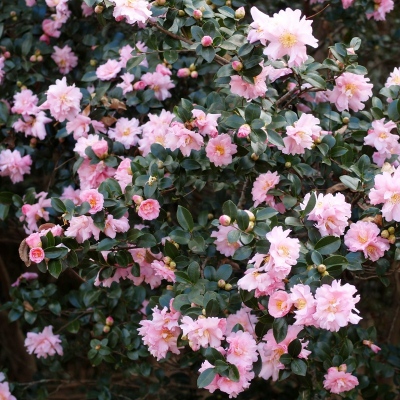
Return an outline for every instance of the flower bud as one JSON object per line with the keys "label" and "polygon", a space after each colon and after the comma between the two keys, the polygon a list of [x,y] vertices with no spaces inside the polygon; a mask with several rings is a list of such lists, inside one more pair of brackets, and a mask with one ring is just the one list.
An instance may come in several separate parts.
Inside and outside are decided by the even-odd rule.
{"label": "flower bud", "polygon": [[232,69],[238,72],[242,70],[243,68],[243,64],[239,61],[233,61],[232,64]]}
{"label": "flower bud", "polygon": [[231,7],[232,3],[231,0],[227,0],[225,4],[226,6]]}
{"label": "flower bud", "polygon": [[11,55],[9,51],[7,51],[3,53],[4,58],[7,59],[11,57]]}
{"label": "flower bud", "polygon": [[189,69],[191,72],[196,70],[196,68],[195,64],[192,63],[189,67]]}
{"label": "flower bud", "polygon": [[202,311],[202,315],[205,316],[206,316],[206,311],[203,307]]}
{"label": "flower bud", "polygon": [[89,65],[95,67],[97,65],[97,61],[95,59],[91,59],[89,63],[91,64]]}
{"label": "flower bud", "polygon": [[179,10],[178,13],[179,16],[181,17],[185,16],[185,11],[183,10]]}
{"label": "flower bud", "polygon": [[326,272],[326,266],[323,264],[319,264],[321,265],[318,265],[317,269],[320,274],[324,274],[322,273]]}
{"label": "flower bud", "polygon": [[238,130],[237,135],[240,138],[245,138],[249,135],[251,131],[251,127],[247,124],[244,124],[240,126]]}
{"label": "flower bud", "polygon": [[181,339],[184,341],[187,341],[188,339],[187,335],[182,335]]}
{"label": "flower bud", "polygon": [[342,119],[342,123],[344,124],[348,124],[350,121],[351,120],[347,117],[345,117]]}
{"label": "flower bud", "polygon": [[314,142],[316,144],[320,144],[322,141],[323,140],[319,137],[320,138],[316,138]]}
{"label": "flower bud", "polygon": [[203,14],[201,10],[197,9],[193,11],[193,18],[197,20],[201,20],[203,16]]}
{"label": "flower bud", "polygon": [[165,264],[169,264],[172,260],[170,257],[166,256],[164,258],[163,256],[163,261]]}
{"label": "flower bud", "polygon": [[329,272],[327,271],[325,271],[322,275],[321,273],[322,277],[329,276]]}
{"label": "flower bud", "polygon": [[24,301],[23,304],[24,309],[29,312],[35,311],[34,310],[34,309],[32,305],[27,301]]}
{"label": "flower bud", "polygon": [[201,39],[201,42],[202,46],[207,47],[208,47],[212,46],[213,42],[213,38],[209,36],[205,36]]}
{"label": "flower bud", "polygon": [[338,371],[341,371],[346,372],[347,370],[347,366],[346,364],[342,364],[338,367]]}
{"label": "flower bud", "polygon": [[389,238],[390,234],[388,230],[383,230],[381,233],[381,237],[387,239]]}
{"label": "flower bud", "polygon": [[259,159],[259,155],[255,154],[257,153],[253,153],[251,154],[251,158],[253,161],[257,161]]}
{"label": "flower bud", "polygon": [[231,218],[227,215],[221,215],[219,219],[219,223],[224,226],[229,226],[231,223]]}
{"label": "flower bud", "polygon": [[32,62],[36,62],[37,61],[37,57],[35,55],[31,55],[33,56],[30,56],[29,60]]}
{"label": "flower bud", "polygon": [[390,235],[388,239],[388,240],[390,244],[394,244],[396,242],[396,238],[395,235]]}
{"label": "flower bud", "polygon": [[191,78],[196,79],[198,78],[198,72],[196,71],[192,71],[190,74]]}
{"label": "flower bud", "polygon": [[171,269],[175,269],[176,267],[176,263],[173,261],[172,260],[169,264],[169,266]]}
{"label": "flower bud", "polygon": [[94,10],[96,12],[94,13],[101,14],[103,12],[104,8],[103,6],[99,5],[97,5]]}
{"label": "flower bud", "polygon": [[146,87],[147,86],[145,82],[141,81],[140,81],[133,83],[133,89],[138,91],[140,90],[144,90]]}
{"label": "flower bud", "polygon": [[15,11],[11,11],[10,14],[11,17],[13,17],[17,15]]}
{"label": "flower bud", "polygon": [[254,228],[255,225],[253,221],[250,221],[248,227],[245,231],[246,233],[251,232]]}
{"label": "flower bud", "polygon": [[101,345],[96,345],[95,348],[95,350],[99,351],[101,349]]}
{"label": "flower bud", "polygon": [[243,19],[245,16],[246,15],[244,7],[242,7],[238,8],[235,12],[235,18],[241,20],[239,19]]}
{"label": "flower bud", "polygon": [[133,195],[132,198],[133,202],[137,205],[140,205],[143,200],[143,197],[138,195]]}
{"label": "flower bud", "polygon": [[114,324],[114,320],[113,317],[109,316],[106,318],[106,325],[111,326]]}
{"label": "flower bud", "polygon": [[156,5],[161,6],[165,5],[166,1],[167,0],[156,0]]}
{"label": "flower bud", "polygon": [[101,159],[107,158],[108,154],[108,145],[107,141],[103,140],[100,140],[92,145],[92,149],[96,156]]}
{"label": "flower bud", "polygon": [[291,168],[292,165],[291,162],[287,161],[286,163],[285,161],[285,167],[287,168]]}
{"label": "flower bud", "polygon": [[395,233],[395,229],[393,226],[388,228],[388,232],[391,234],[394,234]]}
{"label": "flower bud", "polygon": [[171,285],[167,285],[166,288],[166,290],[172,291],[173,290],[173,286]]}
{"label": "flower bud", "polygon": [[229,291],[232,289],[232,285],[228,283],[227,283],[224,288],[224,290]]}
{"label": "flower bud", "polygon": [[244,210],[247,214],[249,217],[249,221],[250,221],[254,222],[255,220],[255,216],[252,212],[248,210]]}
{"label": "flower bud", "polygon": [[109,333],[111,329],[110,326],[106,325],[103,327],[103,332],[105,333]]}
{"label": "flower bud", "polygon": [[211,213],[209,213],[207,217],[209,219],[207,220],[212,220],[214,217],[215,216]]}
{"label": "flower bud", "polygon": [[159,160],[158,162],[157,160],[157,166],[160,170],[161,169],[165,166],[164,165],[163,161]]}
{"label": "flower bud", "polygon": [[218,287],[220,288],[224,288],[226,284],[226,283],[223,279],[219,279],[221,280],[218,280]]}
{"label": "flower bud", "polygon": [[173,241],[173,244],[178,250],[179,248],[180,247],[178,243],[174,242]]}
{"label": "flower bud", "polygon": [[37,139],[35,138],[31,138],[30,141],[29,146],[32,148],[36,148],[37,143]]}
{"label": "flower bud", "polygon": [[190,76],[190,69],[188,68],[180,68],[177,72],[177,77],[181,78],[185,78],[189,76]]}
{"label": "flower bud", "polygon": [[17,83],[17,87],[21,88],[20,87],[24,84],[20,81],[17,81],[16,85]]}

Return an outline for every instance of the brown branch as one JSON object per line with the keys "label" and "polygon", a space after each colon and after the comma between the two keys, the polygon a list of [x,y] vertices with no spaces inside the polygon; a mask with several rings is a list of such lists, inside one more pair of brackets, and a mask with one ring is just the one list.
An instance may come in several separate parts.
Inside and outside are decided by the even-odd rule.
{"label": "brown branch", "polygon": [[328,3],[325,7],[316,13],[306,18],[306,20],[307,20],[311,19],[324,11],[331,5],[329,4]]}
{"label": "brown branch", "polygon": [[[191,40],[179,35],[169,31],[161,26],[156,22],[150,22],[148,23],[157,29],[161,32],[177,40],[179,40],[191,45],[194,43]],[[215,55],[214,59],[218,64],[223,65],[229,64],[229,61],[221,56]]]}
{"label": "brown branch", "polygon": [[249,178],[247,177],[243,184],[243,185],[240,198],[237,205],[237,208],[241,209],[245,204],[246,200],[246,193],[245,193],[249,182]]}

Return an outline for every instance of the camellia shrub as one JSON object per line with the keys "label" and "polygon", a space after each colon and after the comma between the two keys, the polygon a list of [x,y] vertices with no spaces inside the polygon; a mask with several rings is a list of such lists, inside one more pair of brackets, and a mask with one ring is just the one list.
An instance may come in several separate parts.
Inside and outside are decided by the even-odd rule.
{"label": "camellia shrub", "polygon": [[397,341],[399,310],[396,288],[399,273],[400,171],[399,167],[400,72],[396,46],[400,19],[393,0],[272,1],[212,0],[84,0],[4,0],[0,6],[0,211],[2,239],[1,288],[2,332],[14,332],[0,351],[0,399],[176,399],[230,398],[257,399],[398,399],[400,355]]}

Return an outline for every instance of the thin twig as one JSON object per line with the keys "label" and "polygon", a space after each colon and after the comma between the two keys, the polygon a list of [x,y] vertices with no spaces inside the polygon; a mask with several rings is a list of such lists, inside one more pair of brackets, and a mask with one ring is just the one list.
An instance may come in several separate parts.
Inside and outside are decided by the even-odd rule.
{"label": "thin twig", "polygon": [[243,184],[243,185],[240,198],[238,204],[237,203],[237,208],[241,209],[245,204],[246,200],[246,193],[245,193],[249,182],[249,178],[247,177]]}
{"label": "thin twig", "polygon": [[325,7],[313,15],[310,16],[305,19],[307,20],[312,19],[312,18],[321,13],[327,8],[331,5],[329,4],[328,3]]}

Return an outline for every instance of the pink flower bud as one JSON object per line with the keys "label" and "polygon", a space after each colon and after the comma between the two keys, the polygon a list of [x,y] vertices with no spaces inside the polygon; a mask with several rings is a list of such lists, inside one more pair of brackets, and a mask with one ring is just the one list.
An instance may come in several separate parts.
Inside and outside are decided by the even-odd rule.
{"label": "pink flower bud", "polygon": [[341,371],[346,372],[347,370],[347,366],[346,364],[342,364],[338,367],[338,371]]}
{"label": "pink flower bud", "polygon": [[107,157],[108,155],[108,145],[107,141],[103,140],[97,142],[92,145],[92,149],[95,154],[98,158],[103,159]]}
{"label": "pink flower bud", "polygon": [[39,39],[40,41],[44,42],[49,45],[50,43],[50,37],[48,35],[44,34],[42,34]]}
{"label": "pink flower bud", "polygon": [[141,81],[139,81],[133,84],[133,89],[136,90],[144,90],[146,87],[147,86],[145,82]]}
{"label": "pink flower bud", "polygon": [[237,133],[237,136],[240,138],[245,138],[250,135],[251,130],[250,126],[247,124],[243,124],[239,129]]}
{"label": "pink flower bud", "polygon": [[132,199],[133,201],[136,205],[140,205],[142,203],[143,199],[143,197],[138,195],[133,195]]}
{"label": "pink flower bud", "polygon": [[35,263],[39,263],[44,259],[45,255],[44,250],[40,247],[35,247],[30,250],[29,255],[30,260]]}
{"label": "pink flower bud", "polygon": [[5,51],[7,52],[4,52],[3,57],[7,59],[11,57],[11,55],[9,51]]}
{"label": "pink flower bud", "polygon": [[33,56],[30,56],[29,60],[32,62],[36,62],[37,58],[36,55],[31,55]]}
{"label": "pink flower bud", "polygon": [[193,79],[197,79],[198,77],[198,72],[196,71],[192,71],[190,74],[190,75]]}
{"label": "pink flower bud", "polygon": [[200,20],[203,16],[202,11],[198,9],[197,9],[193,11],[193,18],[197,20]]}
{"label": "pink flower bud", "polygon": [[235,17],[236,19],[240,19],[244,18],[246,14],[245,11],[244,7],[242,7],[238,8],[235,12]]}
{"label": "pink flower bud", "polygon": [[113,317],[109,316],[106,318],[106,325],[111,326],[114,324],[114,320]]}
{"label": "pink flower bud", "polygon": [[232,64],[233,71],[234,70],[238,72],[242,70],[243,68],[243,64],[239,61],[233,61]]}
{"label": "pink flower bud", "polygon": [[27,245],[31,248],[40,247],[42,247],[42,243],[41,241],[40,234],[36,232],[37,233],[33,233],[27,237],[25,241]]}
{"label": "pink flower bud", "polygon": [[110,326],[106,325],[103,327],[103,332],[105,333],[109,333],[111,329]]}
{"label": "pink flower bud", "polygon": [[177,76],[180,78],[185,78],[189,76],[190,74],[190,69],[188,68],[180,68],[177,72]]}
{"label": "pink flower bud", "polygon": [[231,222],[231,218],[227,215],[221,215],[219,219],[219,223],[223,226],[229,226]]}
{"label": "pink flower bud", "polygon": [[201,43],[204,47],[208,47],[212,45],[213,43],[213,38],[209,36],[205,36],[201,39]]}

